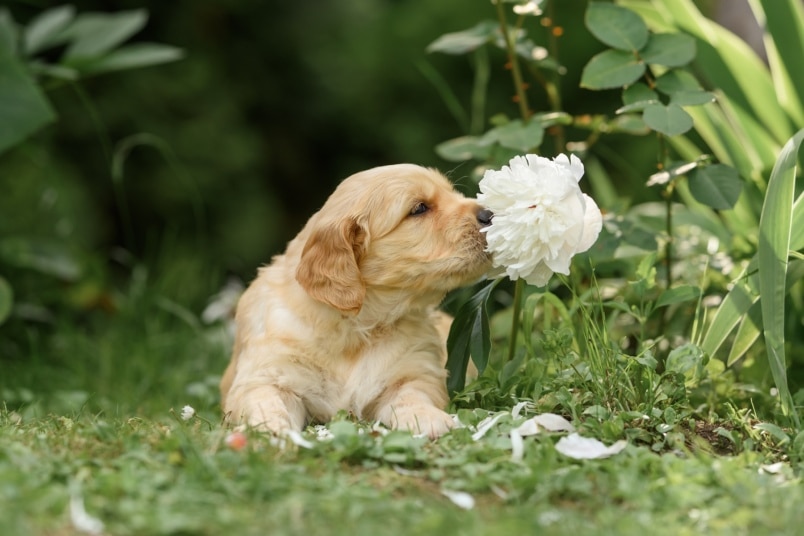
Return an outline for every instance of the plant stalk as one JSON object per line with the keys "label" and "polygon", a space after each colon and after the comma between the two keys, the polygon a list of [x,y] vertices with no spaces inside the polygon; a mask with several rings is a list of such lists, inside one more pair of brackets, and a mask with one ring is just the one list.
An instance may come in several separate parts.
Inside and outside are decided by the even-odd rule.
{"label": "plant stalk", "polygon": [[527,122],[531,114],[526,95],[521,71],[516,54],[511,34],[509,31],[502,1],[498,0],[495,2],[497,9],[497,13],[501,32],[505,43],[510,66],[514,83],[516,94],[516,100],[518,104],[523,121]]}

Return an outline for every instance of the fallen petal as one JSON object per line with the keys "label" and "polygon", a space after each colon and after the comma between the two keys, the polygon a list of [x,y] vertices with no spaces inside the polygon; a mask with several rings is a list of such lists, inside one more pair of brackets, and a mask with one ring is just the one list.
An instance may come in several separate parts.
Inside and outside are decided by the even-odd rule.
{"label": "fallen petal", "polygon": [[507,415],[507,413],[499,413],[492,418],[488,417],[479,423],[477,430],[472,437],[473,441],[477,441],[483,437],[501,418]]}
{"label": "fallen petal", "polygon": [[512,449],[512,454],[511,458],[513,462],[518,462],[522,461],[524,454],[524,441],[522,435],[518,431],[518,429],[515,429],[510,432],[511,445]]}
{"label": "fallen petal", "polygon": [[290,441],[296,445],[303,448],[310,449],[314,448],[314,444],[308,440],[304,439],[298,431],[288,429],[290,430],[286,430],[285,434]]}
{"label": "fallen petal", "polygon": [[527,401],[523,401],[518,403],[512,408],[512,416],[514,419],[518,418],[520,413],[522,409],[526,407],[526,406],[531,403]]}
{"label": "fallen petal", "polygon": [[102,534],[105,526],[101,520],[89,514],[85,508],[83,498],[77,493],[72,493],[70,497],[69,509],[70,513],[70,517],[73,525],[78,532],[94,535]]}
{"label": "fallen petal", "polygon": [[465,492],[442,489],[441,493],[451,500],[457,506],[465,510],[470,510],[474,508],[475,502],[474,498],[469,494]]}
{"label": "fallen petal", "polygon": [[582,437],[575,432],[565,437],[563,437],[554,445],[557,451],[566,456],[576,459],[597,459],[609,457],[622,451],[627,445],[627,441],[621,440],[608,447],[601,442],[595,439]]}
{"label": "fallen petal", "polygon": [[539,425],[539,426],[549,431],[556,432],[561,431],[574,432],[575,430],[573,425],[565,418],[559,415],[551,413],[543,413],[545,414],[537,415],[531,419]]}

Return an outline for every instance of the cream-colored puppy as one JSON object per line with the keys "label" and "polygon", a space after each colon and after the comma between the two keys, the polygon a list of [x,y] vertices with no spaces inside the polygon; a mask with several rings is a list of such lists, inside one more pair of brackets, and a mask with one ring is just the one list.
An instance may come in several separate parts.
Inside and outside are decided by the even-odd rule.
{"label": "cream-colored puppy", "polygon": [[326,422],[339,410],[348,410],[361,419],[378,420],[386,425],[436,437],[447,431],[454,422],[443,410],[447,403],[445,360],[446,316],[435,309],[448,291],[478,279],[490,266],[481,227],[490,224],[491,213],[455,191],[449,181],[436,171],[407,163],[362,171],[344,180],[283,253],[266,265],[241,298],[236,313],[236,338],[231,361],[221,381],[222,407],[228,419],[280,434],[288,429],[301,430],[309,420]]}

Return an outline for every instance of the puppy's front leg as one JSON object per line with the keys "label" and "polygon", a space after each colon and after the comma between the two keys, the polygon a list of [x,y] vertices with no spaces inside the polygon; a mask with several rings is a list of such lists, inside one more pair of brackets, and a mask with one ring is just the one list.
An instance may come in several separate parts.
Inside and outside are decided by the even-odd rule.
{"label": "puppy's front leg", "polygon": [[306,420],[306,409],[300,397],[291,391],[269,384],[259,384],[252,380],[246,383],[235,382],[227,398],[225,409],[230,419],[236,422],[243,422],[259,430],[268,431],[280,435],[289,429],[299,431],[303,428]]}
{"label": "puppy's front leg", "polygon": [[[399,386],[389,399],[378,408],[376,418],[384,424],[393,428],[409,430],[414,433],[426,434],[432,439],[438,438],[454,426],[454,421],[447,413],[438,407],[430,394],[433,390],[433,385],[425,382],[412,381]],[[446,400],[446,392],[442,397]]]}

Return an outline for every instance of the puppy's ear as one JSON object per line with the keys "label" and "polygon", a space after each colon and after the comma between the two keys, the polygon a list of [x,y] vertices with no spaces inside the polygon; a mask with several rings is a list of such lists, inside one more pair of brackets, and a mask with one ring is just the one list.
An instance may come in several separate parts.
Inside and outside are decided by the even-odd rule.
{"label": "puppy's ear", "polygon": [[343,312],[356,313],[361,309],[365,295],[365,285],[357,263],[365,247],[367,236],[364,228],[354,219],[347,219],[341,222],[322,225],[312,231],[304,247],[296,273],[296,279],[310,296]]}

